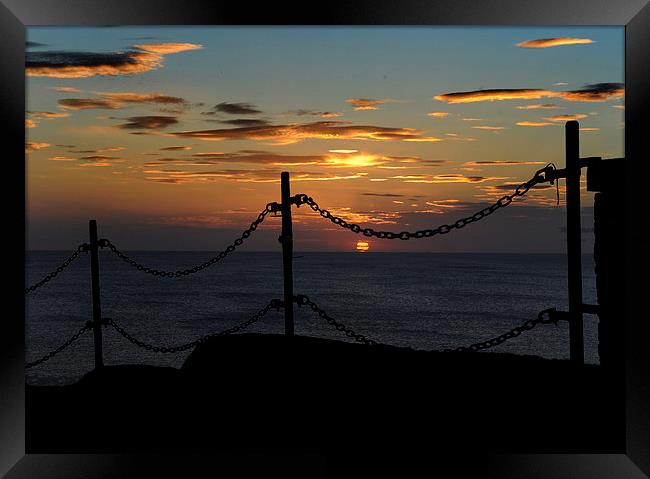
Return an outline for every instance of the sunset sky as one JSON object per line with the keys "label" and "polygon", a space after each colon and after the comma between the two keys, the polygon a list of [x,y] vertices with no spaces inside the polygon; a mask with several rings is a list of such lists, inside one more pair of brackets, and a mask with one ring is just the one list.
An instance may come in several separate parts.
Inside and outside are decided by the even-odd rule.
{"label": "sunset sky", "polygon": [[[619,27],[575,28],[454,28],[140,27],[82,28],[29,27],[27,36],[26,203],[28,249],[73,249],[87,238],[87,219],[98,219],[100,234],[126,250],[222,250],[272,201],[279,201],[280,171],[291,172],[292,193],[308,193],[324,208],[362,226],[398,232],[434,227],[470,215],[508,193],[549,162],[564,168],[564,122],[571,118],[580,121],[581,156],[623,157],[624,29]],[[369,239],[328,223],[305,206],[294,210],[295,251],[354,251],[358,240],[368,241],[368,251],[564,252],[564,208],[556,206],[556,187],[539,188],[483,221],[441,237],[404,241]],[[277,251],[280,219],[269,217],[242,250]],[[583,192],[586,248],[590,243],[592,193]]]}

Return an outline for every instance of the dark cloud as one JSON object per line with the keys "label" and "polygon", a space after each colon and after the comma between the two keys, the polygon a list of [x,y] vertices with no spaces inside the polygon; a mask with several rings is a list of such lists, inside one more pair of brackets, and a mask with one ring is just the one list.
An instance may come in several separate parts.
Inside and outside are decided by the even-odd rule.
{"label": "dark cloud", "polygon": [[36,48],[49,46],[49,45],[37,42],[30,41],[26,41],[26,48]]}
{"label": "dark cloud", "polygon": [[103,99],[122,103],[155,103],[166,104],[183,105],[188,104],[186,100],[182,98],[158,93],[128,92],[100,92],[98,95]]}
{"label": "dark cloud", "polygon": [[277,143],[294,143],[306,139],[354,139],[393,140],[423,142],[436,142],[441,140],[437,138],[423,136],[421,131],[410,128],[396,128],[367,125],[354,125],[348,122],[328,121],[323,121],[305,124],[273,125],[254,127],[174,132],[169,134],[174,136],[207,140],[260,140],[273,141]]}
{"label": "dark cloud", "polygon": [[574,101],[584,101],[599,102],[604,101],[610,98],[621,98],[624,94],[624,83],[598,83],[596,84],[587,85],[581,89],[566,92],[562,92],[562,97],[567,100]]}
{"label": "dark cloud", "polygon": [[174,124],[178,123],[178,121],[175,117],[163,116],[135,116],[127,118],[128,123],[117,125],[118,128],[127,129],[162,129]]}
{"label": "dark cloud", "polygon": [[247,115],[258,114],[262,113],[255,105],[248,103],[233,103],[223,102],[214,106],[211,112],[207,113],[212,114],[218,112],[235,115]]}
{"label": "dark cloud", "polygon": [[296,110],[291,110],[286,113],[292,114],[298,116],[317,116],[325,118],[329,118],[338,117],[344,114],[339,112],[323,111],[319,111],[304,109],[300,109]]}
{"label": "dark cloud", "polygon": [[243,127],[253,127],[270,125],[268,121],[260,119],[233,119],[231,120],[219,120],[219,123],[226,124],[234,126]]}
{"label": "dark cloud", "polygon": [[190,150],[191,148],[191,146],[168,146],[170,147],[166,147],[160,148],[160,150],[165,151],[171,151],[186,150]]}
{"label": "dark cloud", "polygon": [[447,93],[442,95],[435,96],[434,99],[450,103],[465,103],[487,101],[497,101],[519,99],[539,99],[549,97],[561,98],[568,101],[579,101],[600,102],[605,101],[611,98],[621,98],[624,94],[624,85],[621,83],[596,83],[598,84],[586,85],[583,89],[568,91],[559,91],[540,89],[490,89],[460,92]]}
{"label": "dark cloud", "polygon": [[189,50],[202,48],[201,45],[182,43],[170,43],[166,44],[134,45],[131,50],[115,52],[56,51],[32,52],[26,52],[26,72],[28,76],[42,76],[54,78],[85,78],[100,75],[122,75],[142,73],[159,68],[162,64],[164,55]]}
{"label": "dark cloud", "polygon": [[158,93],[128,92],[99,92],[97,98],[71,98],[58,100],[58,103],[62,108],[75,110],[84,109],[120,109],[126,104],[152,104],[175,105],[183,107],[187,105],[186,100],[182,98]]}

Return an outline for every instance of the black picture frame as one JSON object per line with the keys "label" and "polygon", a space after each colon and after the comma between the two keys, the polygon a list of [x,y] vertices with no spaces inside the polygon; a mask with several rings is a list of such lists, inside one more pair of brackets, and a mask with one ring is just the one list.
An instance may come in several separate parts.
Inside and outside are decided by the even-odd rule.
{"label": "black picture frame", "polygon": [[[4,162],[11,189],[4,188],[7,223],[4,236],[8,241],[4,252],[11,258],[6,289],[9,306],[0,336],[0,473],[9,478],[28,477],[116,477],[161,475],[193,477],[203,468],[215,474],[225,471],[295,474],[318,478],[325,470],[336,471],[344,466],[347,472],[366,472],[370,469],[384,470],[394,468],[404,477],[416,465],[425,465],[431,474],[449,466],[455,469],[459,478],[468,467],[482,471],[481,477],[640,478],[650,474],[650,417],[649,324],[642,277],[649,264],[638,224],[647,221],[641,213],[645,159],[649,159],[647,142],[642,133],[643,116],[648,107],[648,83],[650,64],[646,50],[650,48],[650,6],[646,0],[496,0],[480,2],[472,0],[403,0],[399,2],[383,0],[287,5],[270,2],[253,6],[245,2],[134,0],[1,0],[0,9],[1,52],[0,101],[4,114],[0,116],[0,124],[5,133]],[[221,456],[217,462],[210,456],[25,455],[24,408],[24,266],[25,230],[25,190],[24,133],[25,91],[24,59],[26,26],[49,25],[222,25],[548,25],[625,25],[625,57],[626,107],[625,112],[626,198],[625,234],[627,246],[629,296],[626,308],[626,450],[595,454],[561,454],[488,455],[475,451],[456,451],[456,455],[432,452],[430,457],[413,457],[391,462],[391,458],[358,458],[348,453],[330,459],[315,455],[292,456],[242,455]]]}

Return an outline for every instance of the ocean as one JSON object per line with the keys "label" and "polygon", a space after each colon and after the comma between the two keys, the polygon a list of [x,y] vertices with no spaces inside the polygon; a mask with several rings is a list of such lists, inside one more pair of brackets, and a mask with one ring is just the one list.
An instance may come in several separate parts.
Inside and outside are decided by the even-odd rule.
{"label": "ocean", "polygon": [[[546,254],[340,253],[294,252],[294,291],[308,296],[337,321],[378,342],[427,350],[464,346],[489,339],[537,317],[539,311],[551,307],[567,311],[568,305],[565,255]],[[103,316],[111,318],[139,340],[162,346],[173,346],[234,326],[250,317],[274,298],[282,299],[282,253],[236,252],[201,272],[178,278],[164,278],[147,275],[121,261],[108,250],[100,251],[101,304]],[[26,360],[33,361],[60,345],[92,318],[89,255],[82,254],[56,278],[26,297]],[[29,384],[58,385],[72,383],[94,367],[92,333],[88,332],[70,347],[48,361],[25,371]],[[568,325],[562,321],[557,325],[541,325],[482,353],[503,352],[569,359]],[[180,367],[191,351],[166,354],[141,350],[108,327],[104,329],[104,360],[106,365],[139,364]],[[133,252],[127,253],[146,266],[169,270],[186,269],[213,257],[213,252]],[[295,306],[295,334],[351,341],[308,308]],[[71,253],[60,251],[27,251],[26,284],[31,285],[53,270]],[[597,364],[597,316],[584,315],[585,361]],[[583,302],[596,305],[596,294],[593,256],[583,255]],[[277,334],[285,331],[283,313],[272,310],[260,321],[246,331]]]}

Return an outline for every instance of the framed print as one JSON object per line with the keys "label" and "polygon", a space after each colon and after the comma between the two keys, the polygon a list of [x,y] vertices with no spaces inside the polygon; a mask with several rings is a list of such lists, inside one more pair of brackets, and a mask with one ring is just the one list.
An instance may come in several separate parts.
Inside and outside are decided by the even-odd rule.
{"label": "framed print", "polygon": [[643,176],[647,151],[640,124],[647,105],[649,7],[645,1],[510,1],[360,2],[294,9],[270,4],[254,7],[204,2],[72,2],[3,0],[0,9],[4,38],[2,96],[8,188],[9,302],[3,333],[1,473],[9,477],[121,477],[129,474],[174,476],[226,472],[329,476],[344,471],[413,474],[416,467],[491,477],[641,477],[650,474],[648,327],[643,306],[647,252],[641,239]]}

